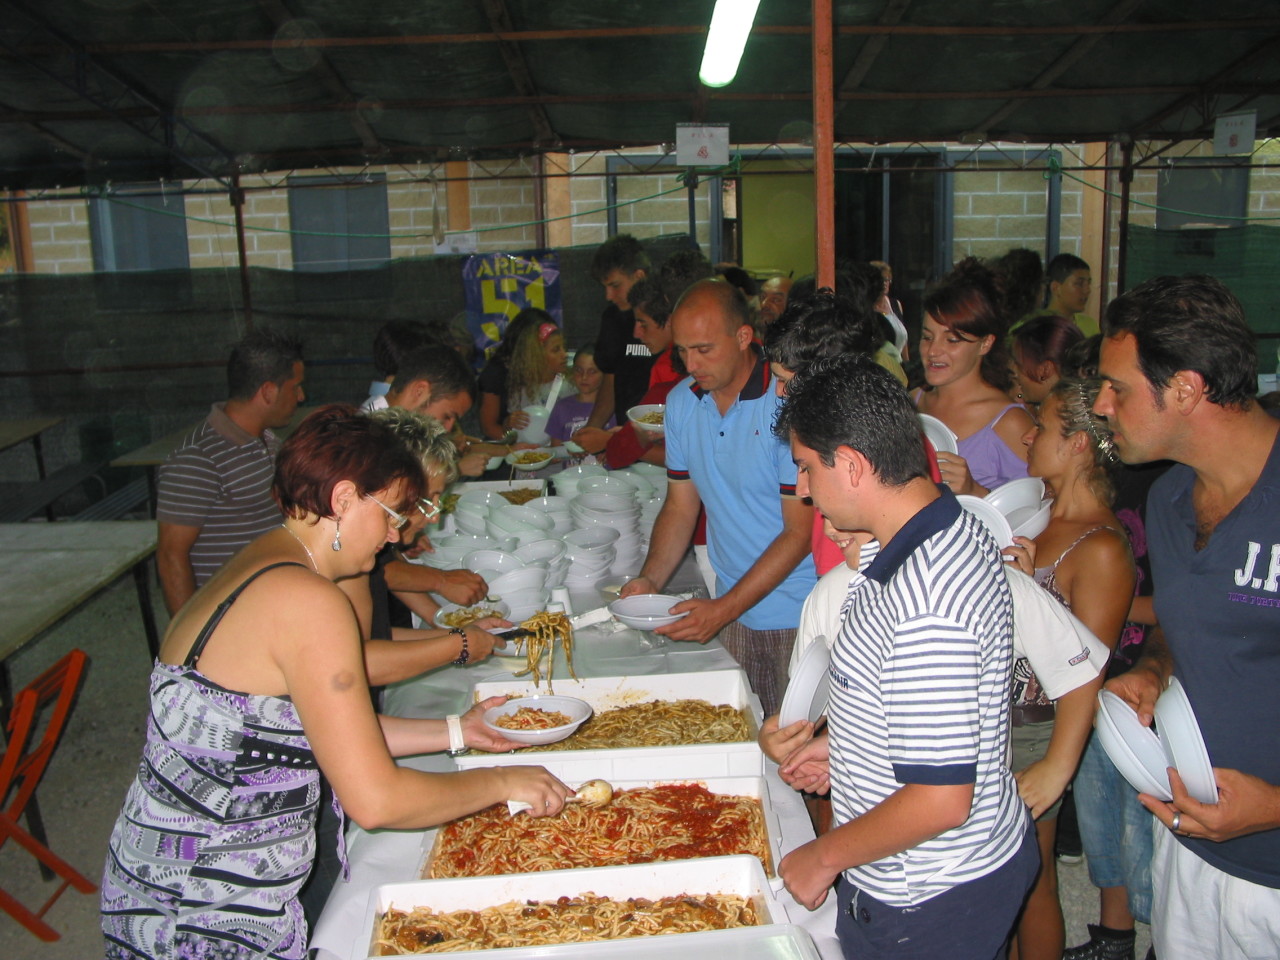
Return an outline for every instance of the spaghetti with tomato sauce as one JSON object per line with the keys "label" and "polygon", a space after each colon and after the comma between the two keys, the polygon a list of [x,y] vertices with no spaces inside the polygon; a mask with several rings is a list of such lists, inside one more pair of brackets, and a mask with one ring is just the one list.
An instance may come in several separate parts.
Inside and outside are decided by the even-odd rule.
{"label": "spaghetti with tomato sauce", "polygon": [[425,875],[431,879],[557,870],[585,866],[606,866],[740,854],[754,854],[772,876],[762,805],[755,797],[714,794],[699,783],[682,783],[619,791],[606,807],[566,806],[558,817],[511,817],[505,805],[498,805],[440,827]]}

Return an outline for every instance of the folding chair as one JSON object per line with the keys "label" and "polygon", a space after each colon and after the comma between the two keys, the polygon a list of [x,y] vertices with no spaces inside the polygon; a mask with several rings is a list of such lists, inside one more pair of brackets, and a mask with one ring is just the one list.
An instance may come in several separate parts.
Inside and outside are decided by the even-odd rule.
{"label": "folding chair", "polygon": [[[86,894],[94,893],[98,888],[18,823],[48,765],[70,712],[86,662],[86,654],[78,649],[71,652],[17,694],[8,722],[8,743],[0,765],[0,847],[11,838],[63,881],[61,885],[37,912],[33,912],[5,890],[0,889],[0,907],[43,941],[56,941],[61,935],[41,919],[69,885]],[[41,715],[50,702],[52,707],[42,733],[36,738]]]}

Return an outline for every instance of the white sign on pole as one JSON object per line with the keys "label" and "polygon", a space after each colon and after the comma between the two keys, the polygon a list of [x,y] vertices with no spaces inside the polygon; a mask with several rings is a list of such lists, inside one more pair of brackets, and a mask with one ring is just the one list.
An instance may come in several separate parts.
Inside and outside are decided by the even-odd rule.
{"label": "white sign on pole", "polygon": [[1248,154],[1252,152],[1256,134],[1256,110],[1220,116],[1216,119],[1214,137],[1214,154],[1221,156],[1236,154]]}
{"label": "white sign on pole", "polygon": [[729,124],[677,124],[676,135],[677,163],[682,166],[723,166],[729,162]]}

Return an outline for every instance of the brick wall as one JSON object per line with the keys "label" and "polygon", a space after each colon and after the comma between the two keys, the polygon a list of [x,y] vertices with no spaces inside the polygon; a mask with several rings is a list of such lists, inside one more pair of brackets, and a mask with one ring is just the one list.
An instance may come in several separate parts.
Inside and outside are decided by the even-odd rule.
{"label": "brick wall", "polygon": [[34,268],[33,272],[63,274],[92,272],[92,253],[89,224],[88,203],[76,194],[69,194],[63,199],[27,203],[27,208]]}
{"label": "brick wall", "polygon": [[[1049,183],[1038,170],[1020,170],[1012,160],[998,157],[977,157],[954,174],[953,213],[954,260],[972,255],[985,258],[998,257],[1013,247],[1026,247],[1046,255],[1046,215]],[[1069,179],[1063,179],[1059,228],[1059,252],[1079,253],[1081,230],[1081,185]]]}

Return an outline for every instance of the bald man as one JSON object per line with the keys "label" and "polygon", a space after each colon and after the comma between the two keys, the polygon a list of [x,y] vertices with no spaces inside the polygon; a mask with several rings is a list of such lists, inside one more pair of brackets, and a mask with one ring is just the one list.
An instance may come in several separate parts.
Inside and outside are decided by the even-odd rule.
{"label": "bald man", "polygon": [[780,401],[748,320],[747,304],[740,291],[721,279],[694,283],[680,299],[670,319],[675,346],[690,375],[673,388],[667,398],[665,428],[668,495],[656,523],[641,575],[624,586],[623,595],[659,592],[676,570],[690,545],[700,507],[706,508],[708,549],[717,580],[716,598],[683,601],[673,609],[689,615],[658,631],[673,639],[705,643],[716,635],[744,669],[768,716],[777,712],[786,683],[786,670],[803,601],[817,581],[809,548],[813,509],[795,495],[796,471],[788,447],[773,435],[772,423]]}

